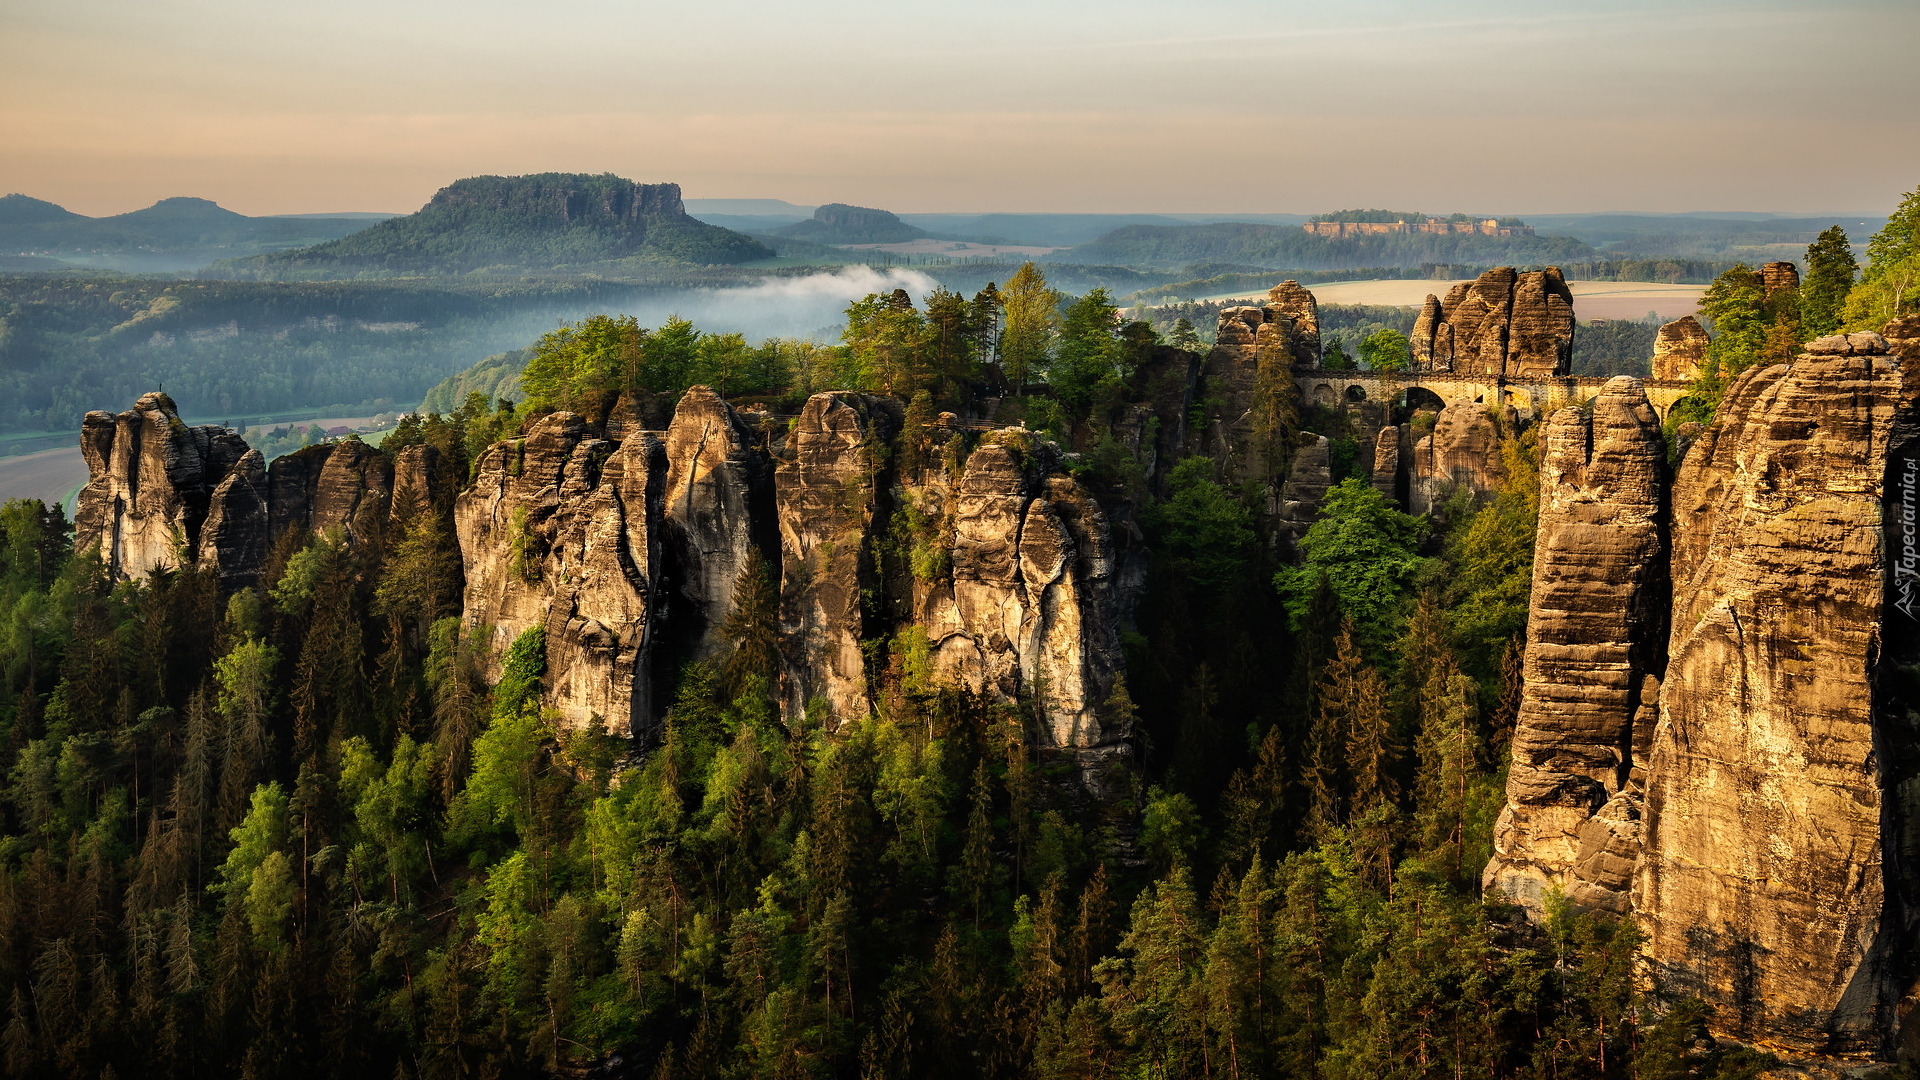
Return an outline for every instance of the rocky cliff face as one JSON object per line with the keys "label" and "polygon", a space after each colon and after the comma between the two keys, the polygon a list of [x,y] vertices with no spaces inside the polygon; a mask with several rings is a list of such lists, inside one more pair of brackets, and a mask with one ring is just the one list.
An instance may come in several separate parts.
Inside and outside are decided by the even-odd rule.
{"label": "rocky cliff face", "polygon": [[[1454,488],[1465,488],[1479,498],[1496,490],[1506,479],[1507,471],[1501,452],[1500,430],[1484,405],[1463,401],[1447,405],[1438,415],[1432,432],[1415,440],[1408,464],[1409,501],[1411,513],[1432,513]],[[1510,408],[1505,422],[1511,427],[1519,421]]]}
{"label": "rocky cliff face", "polygon": [[721,646],[715,632],[732,609],[735,581],[751,560],[777,558],[777,541],[773,524],[772,462],[756,445],[755,436],[735,410],[708,387],[696,385],[681,398],[663,442],[668,467],[664,508],[667,543],[675,579],[675,609],[672,615],[695,658],[711,658]]}
{"label": "rocky cliff face", "polygon": [[903,421],[897,400],[852,393],[824,393],[809,398],[787,441],[788,459],[778,464],[776,497],[782,566],[781,626],[788,653],[786,709],[798,715],[816,698],[823,702],[832,723],[866,716],[871,694],[861,642],[868,637],[868,608],[863,595],[880,586],[873,541],[887,526],[890,476],[885,445]]}
{"label": "rocky cliff face", "polygon": [[1920,410],[1920,318],[1887,327],[1892,340],[1860,333],[1813,341],[1794,362],[1749,370],[1733,383],[1712,425],[1697,433],[1667,491],[1661,491],[1657,433],[1627,381],[1612,382],[1586,419],[1575,409],[1556,414],[1547,432],[1524,694],[1488,883],[1533,906],[1553,886],[1584,907],[1631,912],[1645,935],[1643,958],[1663,992],[1706,1000],[1716,1032],[1797,1055],[1888,1053],[1914,972],[1915,869],[1909,850],[1920,765],[1920,714],[1909,688],[1920,658],[1920,590],[1902,567],[1920,565]]}
{"label": "rocky cliff face", "polygon": [[1657,333],[1651,364],[1651,378],[1662,381],[1690,381],[1699,377],[1710,339],[1707,333],[1694,317],[1689,315],[1663,325]]}
{"label": "rocky cliff face", "polygon": [[1579,408],[1562,409],[1549,420],[1542,442],[1541,499],[1525,660],[1525,682],[1512,747],[1507,806],[1495,827],[1495,858],[1487,869],[1485,883],[1538,912],[1548,889],[1559,888],[1579,904],[1623,913],[1638,834],[1640,792],[1632,766],[1643,759],[1651,732],[1667,611],[1664,449],[1658,420],[1638,380],[1621,376],[1607,384],[1588,414]]}
{"label": "rocky cliff face", "polygon": [[[241,437],[218,426],[189,427],[180,421],[175,404],[163,393],[147,393],[130,410],[116,415],[98,411],[87,413],[82,423],[81,446],[90,477],[77,500],[74,539],[78,550],[96,549],[115,577],[138,578],[155,568],[180,566],[180,553],[206,560],[225,578],[242,578],[250,571],[217,545],[202,549],[202,533],[217,492],[249,451]],[[244,511],[238,504],[252,484],[244,479],[226,487],[235,504],[232,514],[221,513],[221,534],[226,535],[230,518],[237,527]]]}
{"label": "rocky cliff face", "polygon": [[1523,273],[1504,267],[1484,272],[1475,282],[1457,284],[1443,300],[1429,295],[1416,322],[1411,345],[1416,368],[1510,377],[1534,377],[1566,374],[1570,360],[1574,321],[1571,293],[1557,268]]}
{"label": "rocky cliff face", "polygon": [[1280,434],[1271,422],[1271,399],[1276,392],[1296,393],[1292,370],[1296,363],[1317,363],[1319,352],[1317,316],[1310,293],[1294,287],[1307,298],[1303,301],[1282,286],[1273,292],[1304,320],[1311,320],[1311,340],[1283,306],[1239,307],[1222,310],[1213,347],[1208,353],[1201,374],[1214,407],[1209,416],[1203,452],[1226,464],[1228,473],[1239,481],[1278,484],[1285,477],[1275,474],[1276,466],[1284,466],[1286,455],[1276,442]]}
{"label": "rocky cliff face", "polygon": [[240,589],[256,584],[270,548],[270,520],[268,472],[260,452],[249,448],[211,494],[208,517],[202,527],[195,555],[197,565],[215,568],[225,589]]}
{"label": "rocky cliff face", "polygon": [[348,539],[382,526],[388,514],[394,481],[394,460],[356,438],[338,442],[318,444],[277,458],[268,469],[273,540],[291,531],[323,532],[339,528]]}
{"label": "rocky cliff face", "polygon": [[498,443],[484,452],[476,466],[474,483],[455,502],[455,522],[466,577],[465,616],[472,624],[492,627],[499,653],[528,627],[543,626],[546,634],[548,700],[571,725],[584,726],[597,716],[615,733],[647,735],[652,720],[650,659],[657,603],[666,462],[660,441],[645,433],[617,445],[590,436],[581,417],[562,411],[537,420],[524,438]]}
{"label": "rocky cliff face", "polygon": [[1645,838],[1633,884],[1633,908],[1647,931],[1646,958],[1669,987],[1707,999],[1725,1033],[1805,1051],[1875,1050],[1884,1044],[1898,991],[1891,981],[1891,952],[1904,933],[1890,912],[1885,856],[1889,843],[1889,760],[1875,738],[1876,672],[1884,612],[1882,494],[1890,433],[1905,402],[1901,374],[1877,334],[1817,341],[1794,363],[1751,370],[1740,377],[1679,470],[1673,492],[1673,612],[1669,659],[1647,771]]}
{"label": "rocky cliff face", "polygon": [[1109,746],[1127,735],[1101,713],[1120,663],[1119,624],[1114,593],[1115,557],[1108,522],[1096,499],[1062,472],[1055,448],[1021,428],[988,433],[966,459],[964,470],[947,495],[952,532],[949,576],[916,587],[916,623],[926,632],[937,678],[1007,704],[1035,696],[1043,719],[1042,743],[1060,748],[1088,749]]}
{"label": "rocky cliff face", "polygon": [[1266,310],[1273,314],[1265,319],[1270,323],[1279,323],[1283,317],[1288,330],[1286,345],[1292,364],[1309,368],[1319,365],[1322,349],[1316,299],[1312,293],[1290,278],[1271,289]]}

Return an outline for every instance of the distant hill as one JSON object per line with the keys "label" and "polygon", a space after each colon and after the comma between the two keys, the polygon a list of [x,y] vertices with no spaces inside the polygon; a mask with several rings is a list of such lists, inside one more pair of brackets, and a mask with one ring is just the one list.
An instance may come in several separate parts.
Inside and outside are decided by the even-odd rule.
{"label": "distant hill", "polygon": [[85,217],[43,200],[14,193],[0,198],[0,256],[54,258],[68,264],[142,272],[195,269],[219,260],[306,246],[345,236],[367,227],[374,215],[278,217],[248,217],[223,208],[209,200],[186,197],[166,198],[145,209],[102,218]]}
{"label": "distant hill", "polygon": [[678,184],[639,184],[611,174],[548,173],[513,177],[485,176],[462,179],[438,191],[420,212],[387,220],[340,240],[245,261],[242,268],[326,276],[370,274],[459,274],[482,270],[536,271],[590,268],[625,262],[714,265],[743,263],[770,257],[772,251],[746,236],[687,216]]}
{"label": "distant hill", "polygon": [[896,215],[884,210],[835,203],[823,205],[815,209],[812,219],[774,230],[772,236],[832,245],[898,243],[907,242],[927,236],[926,231],[901,221]]}
{"label": "distant hill", "polygon": [[53,203],[15,193],[0,197],[0,226],[13,225],[32,225],[80,219],[82,217]]}
{"label": "distant hill", "polygon": [[1839,224],[1858,248],[1887,221],[1884,214],[1862,213],[1809,216],[1790,216],[1752,213],[1704,212],[1675,214],[1616,213],[1529,215],[1537,228],[1577,238],[1606,251],[1648,256],[1711,257],[1757,264],[1774,259],[1802,262],[1806,246],[1827,228]]}
{"label": "distant hill", "polygon": [[1084,264],[1147,267],[1182,267],[1198,263],[1226,263],[1288,269],[1332,269],[1350,267],[1418,266],[1425,263],[1494,264],[1516,265],[1576,261],[1594,257],[1594,248],[1581,240],[1555,236],[1495,237],[1472,234],[1413,234],[1334,237],[1312,235],[1293,225],[1226,222],[1179,226],[1127,225],[1089,242],[1046,257],[1051,261]]}

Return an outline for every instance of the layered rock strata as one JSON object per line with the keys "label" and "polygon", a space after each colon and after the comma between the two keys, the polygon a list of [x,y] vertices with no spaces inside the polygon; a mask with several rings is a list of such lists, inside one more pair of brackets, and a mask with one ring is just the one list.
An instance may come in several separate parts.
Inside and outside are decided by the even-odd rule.
{"label": "layered rock strata", "polygon": [[474,483],[456,499],[454,517],[465,573],[465,616],[471,624],[492,628],[496,660],[516,637],[533,626],[545,627],[547,700],[569,726],[582,727],[598,719],[616,734],[651,734],[650,665],[658,593],[667,464],[660,440],[644,432],[617,445],[591,436],[581,416],[561,411],[537,420],[524,437],[493,445],[476,462]]}
{"label": "layered rock strata", "polygon": [[[1664,994],[1705,1000],[1715,1032],[1795,1055],[1882,1055],[1893,1048],[1913,973],[1915,869],[1908,850],[1920,773],[1920,703],[1910,688],[1920,656],[1920,420],[1920,317],[1888,326],[1889,338],[1865,332],[1815,340],[1793,362],[1748,370],[1731,385],[1712,425],[1696,433],[1663,500],[1652,417],[1618,379],[1595,401],[1590,420],[1568,409],[1547,430],[1525,686],[1489,884],[1533,906],[1556,887],[1581,907],[1630,912],[1643,930],[1646,968]],[[1659,604],[1664,572],[1672,600]]]}
{"label": "layered rock strata", "polygon": [[1382,429],[1375,438],[1371,477],[1374,488],[1403,507],[1407,504],[1407,480],[1405,466],[1410,456],[1410,449],[1407,445],[1408,424]]}
{"label": "layered rock strata", "polygon": [[1294,280],[1288,279],[1269,290],[1269,299],[1265,310],[1274,314],[1264,320],[1270,323],[1279,323],[1283,317],[1288,331],[1286,346],[1292,365],[1306,367],[1318,367],[1322,348],[1316,300],[1313,294]]}
{"label": "layered rock strata", "polygon": [[[216,544],[205,548],[201,535],[217,493],[250,450],[240,436],[216,425],[190,427],[181,422],[173,401],[163,393],[142,394],[131,410],[115,415],[100,411],[88,412],[82,421],[81,446],[90,477],[77,498],[74,541],[78,550],[95,549],[116,578],[138,578],[157,568],[176,568],[195,557],[227,578],[238,579],[257,572],[258,562]],[[244,499],[255,487],[250,477],[227,487],[232,507],[221,512],[219,535],[246,532]]]}
{"label": "layered rock strata", "polygon": [[1695,318],[1689,315],[1663,325],[1657,333],[1651,363],[1651,378],[1657,381],[1690,381],[1700,376],[1710,341],[1708,334]]}
{"label": "layered rock strata", "polygon": [[1297,450],[1286,480],[1277,493],[1275,512],[1276,534],[1288,550],[1302,538],[1318,516],[1328,490],[1332,485],[1331,443],[1325,436],[1311,436],[1311,441]]}
{"label": "layered rock strata", "polygon": [[1638,380],[1622,376],[1609,381],[1588,412],[1574,406],[1554,413],[1542,437],[1541,495],[1524,668],[1525,681],[1512,746],[1506,805],[1494,828],[1495,857],[1486,870],[1485,884],[1538,912],[1548,891],[1557,887],[1582,906],[1624,913],[1640,821],[1640,791],[1632,765],[1643,761],[1652,728],[1667,611],[1664,452],[1660,424]]}
{"label": "layered rock strata", "polygon": [[1571,292],[1557,268],[1521,273],[1508,266],[1485,271],[1476,281],[1457,284],[1444,299],[1429,295],[1416,322],[1411,344],[1415,369],[1517,378],[1560,376],[1568,371],[1575,322]]}
{"label": "layered rock strata", "polygon": [[1298,395],[1291,368],[1310,350],[1316,364],[1318,355],[1317,319],[1310,294],[1301,288],[1307,299],[1303,303],[1289,296],[1288,305],[1314,323],[1311,347],[1295,319],[1279,306],[1228,308],[1221,312],[1214,347],[1209,351],[1201,374],[1214,407],[1209,417],[1204,452],[1225,464],[1228,474],[1239,482],[1280,483],[1288,457],[1285,434],[1276,423],[1280,399]]}
{"label": "layered rock strata", "polygon": [[1877,672],[1885,607],[1882,500],[1891,431],[1912,405],[1899,370],[1878,334],[1817,340],[1793,363],[1749,370],[1740,377],[1678,471],[1673,488],[1673,607],[1670,655],[1647,770],[1645,833],[1631,892],[1651,969],[1671,991],[1705,998],[1722,1033],[1795,1051],[1842,1052],[1881,1050],[1893,1021],[1895,955],[1907,933],[1891,909],[1885,857],[1892,844],[1889,751],[1876,736]]}

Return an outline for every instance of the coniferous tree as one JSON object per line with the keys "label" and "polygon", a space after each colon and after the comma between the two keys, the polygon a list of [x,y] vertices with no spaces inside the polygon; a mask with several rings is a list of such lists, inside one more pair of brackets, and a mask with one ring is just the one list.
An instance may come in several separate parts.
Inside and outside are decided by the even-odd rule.
{"label": "coniferous tree", "polygon": [[1836,333],[1842,325],[1847,297],[1853,286],[1858,265],[1844,229],[1836,224],[1823,231],[1806,250],[1806,275],[1800,287],[1801,329],[1808,340]]}

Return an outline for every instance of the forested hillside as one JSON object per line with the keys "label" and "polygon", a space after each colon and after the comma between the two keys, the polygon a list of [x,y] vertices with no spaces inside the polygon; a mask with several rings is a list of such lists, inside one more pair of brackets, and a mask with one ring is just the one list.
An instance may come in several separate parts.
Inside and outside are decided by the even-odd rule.
{"label": "forested hillside", "polygon": [[380,219],[368,215],[272,217],[249,217],[229,211],[205,199],[177,197],[162,200],[145,209],[102,218],[85,217],[48,202],[13,193],[0,198],[0,253],[44,254],[86,266],[110,267],[131,271],[175,271],[195,269],[216,261],[320,243],[358,232]]}
{"label": "forested hillside", "polygon": [[687,216],[676,184],[638,184],[610,175],[548,173],[513,177],[487,176],[463,179],[440,190],[419,212],[380,223],[343,239],[303,249],[265,256],[235,266],[235,271],[278,276],[335,277],[569,270],[605,263],[736,264],[770,257],[772,252],[747,236]]}
{"label": "forested hillside", "polygon": [[1582,241],[1552,236],[1491,237],[1474,234],[1401,234],[1339,237],[1317,236],[1294,226],[1226,222],[1183,226],[1129,225],[1048,258],[1059,262],[1161,267],[1174,267],[1200,263],[1227,263],[1273,268],[1325,269],[1357,267],[1419,266],[1424,263],[1480,264],[1562,264],[1595,258],[1595,250]]}

